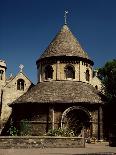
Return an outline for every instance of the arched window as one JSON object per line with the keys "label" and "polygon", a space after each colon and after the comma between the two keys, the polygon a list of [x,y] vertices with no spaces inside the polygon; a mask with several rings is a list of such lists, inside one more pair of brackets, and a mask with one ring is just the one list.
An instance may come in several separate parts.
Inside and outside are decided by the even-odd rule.
{"label": "arched window", "polygon": [[86,81],[90,81],[90,76],[88,68],[86,71]]}
{"label": "arched window", "polygon": [[72,66],[69,65],[65,67],[65,73],[66,79],[75,79],[75,71],[73,66]]}
{"label": "arched window", "polygon": [[3,80],[3,72],[5,71],[1,70],[0,71],[0,80]]}
{"label": "arched window", "polygon": [[17,82],[17,90],[24,90],[24,80],[22,79],[18,79]]}
{"label": "arched window", "polygon": [[45,67],[45,78],[46,80],[51,79],[53,79],[53,70],[52,66],[48,65]]}

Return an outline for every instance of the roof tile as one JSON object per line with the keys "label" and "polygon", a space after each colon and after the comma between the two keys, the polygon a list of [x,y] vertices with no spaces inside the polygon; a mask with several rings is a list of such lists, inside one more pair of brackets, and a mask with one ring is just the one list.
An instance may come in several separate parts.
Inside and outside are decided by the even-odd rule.
{"label": "roof tile", "polygon": [[53,81],[49,82],[43,82],[39,83],[35,86],[33,87],[27,92],[22,96],[20,97],[14,102],[11,104],[28,103],[75,103],[79,102],[88,103],[102,103],[102,99],[101,96],[97,90],[91,85],[87,83],[80,82],[74,81]]}
{"label": "roof tile", "polygon": [[64,25],[61,29],[60,31],[53,40],[48,47],[41,56],[40,59],[47,57],[58,56],[76,56],[85,58],[89,59],[87,53],[85,52],[84,51],[77,40],[74,36],[70,30],[67,25]]}

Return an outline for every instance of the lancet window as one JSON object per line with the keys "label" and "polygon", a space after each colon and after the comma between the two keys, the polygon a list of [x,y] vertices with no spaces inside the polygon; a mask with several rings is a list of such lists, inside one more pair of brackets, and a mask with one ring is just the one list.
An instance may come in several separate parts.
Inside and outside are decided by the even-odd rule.
{"label": "lancet window", "polygon": [[90,74],[88,68],[86,71],[86,81],[90,81]]}
{"label": "lancet window", "polygon": [[5,71],[1,70],[0,71],[0,80],[3,80],[3,72]]}
{"label": "lancet window", "polygon": [[24,90],[24,83],[25,83],[23,79],[18,79],[17,82],[17,90]]}

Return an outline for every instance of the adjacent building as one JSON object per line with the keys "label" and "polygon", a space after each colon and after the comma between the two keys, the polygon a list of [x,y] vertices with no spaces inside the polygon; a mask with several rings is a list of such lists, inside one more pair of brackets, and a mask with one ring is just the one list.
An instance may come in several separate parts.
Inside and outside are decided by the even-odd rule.
{"label": "adjacent building", "polygon": [[4,60],[0,60],[0,97],[1,95],[0,100],[0,130],[2,131],[10,117],[12,112],[12,110],[9,106],[8,104],[11,103],[22,95],[33,85],[31,81],[29,79],[25,74],[22,69],[23,69],[23,65],[20,65],[20,70],[16,76],[13,76],[12,73],[8,79],[6,76],[6,72],[7,66]]}

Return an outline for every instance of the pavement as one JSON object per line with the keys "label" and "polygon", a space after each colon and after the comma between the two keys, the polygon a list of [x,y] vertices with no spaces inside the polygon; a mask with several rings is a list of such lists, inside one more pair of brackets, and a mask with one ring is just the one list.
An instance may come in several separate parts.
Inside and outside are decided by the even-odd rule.
{"label": "pavement", "polygon": [[25,149],[13,149],[15,148],[9,149],[0,149],[0,155],[78,155],[80,154],[83,155],[81,154],[85,155],[83,154],[90,155],[114,155],[114,154],[116,155],[116,147],[110,147],[109,148],[108,143],[104,142],[100,143],[92,144],[87,144],[86,143],[85,148],[39,148],[35,149],[31,148]]}

